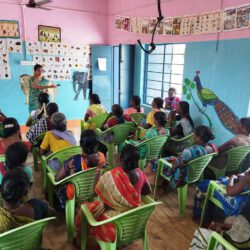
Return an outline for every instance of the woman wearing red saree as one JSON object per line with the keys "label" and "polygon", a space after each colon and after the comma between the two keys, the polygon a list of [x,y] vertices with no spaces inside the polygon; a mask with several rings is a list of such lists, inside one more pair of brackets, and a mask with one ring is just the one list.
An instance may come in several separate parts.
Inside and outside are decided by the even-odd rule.
{"label": "woman wearing red saree", "polygon": [[[140,206],[141,200],[141,195],[148,195],[151,191],[151,187],[145,175],[138,167],[138,162],[140,157],[138,149],[129,144],[124,147],[120,159],[121,163],[121,167],[117,167],[101,176],[95,188],[95,191],[103,202],[96,201],[87,204],[97,221],[102,221],[121,213]],[[106,224],[98,227],[89,227],[89,234],[97,240],[101,240],[105,242],[114,242],[116,237],[116,232],[115,225],[111,223]],[[77,226],[79,230],[81,221],[80,216],[77,217]]]}

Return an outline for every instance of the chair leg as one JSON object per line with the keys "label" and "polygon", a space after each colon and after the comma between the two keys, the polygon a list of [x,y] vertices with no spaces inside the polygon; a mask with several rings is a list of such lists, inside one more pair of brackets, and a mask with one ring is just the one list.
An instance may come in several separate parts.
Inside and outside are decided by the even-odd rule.
{"label": "chair leg", "polygon": [[111,144],[107,146],[108,150],[108,161],[110,167],[111,165],[112,169],[114,167],[113,164],[114,148],[115,150],[114,144]]}
{"label": "chair leg", "polygon": [[183,186],[178,188],[178,193],[179,209],[179,214],[180,216],[184,216],[185,215],[186,203],[187,196],[188,184],[187,184]]}
{"label": "chair leg", "polygon": [[146,230],[145,230],[143,238],[143,248],[144,250],[148,250],[149,248],[148,247],[148,243]]}
{"label": "chair leg", "polygon": [[[52,206],[53,206],[54,202],[54,191],[53,193],[54,189],[53,185],[50,180],[49,182],[48,180],[48,197],[49,205]],[[49,181],[49,178],[48,179]]]}
{"label": "chair leg", "polygon": [[83,212],[81,210],[81,233],[80,238],[81,250],[86,250],[87,242],[88,227],[88,223],[85,217]]}
{"label": "chair leg", "polygon": [[47,182],[47,176],[46,165],[46,161],[41,160],[42,172],[42,186],[44,194],[46,192]]}
{"label": "chair leg", "polygon": [[158,184],[162,168],[163,165],[161,161],[159,161],[159,162],[156,175],[155,184],[154,189],[154,193],[153,197],[155,200],[156,195],[157,187],[158,189]]}
{"label": "chair leg", "polygon": [[33,154],[34,168],[36,172],[38,169],[38,151],[37,147],[33,147],[32,152]]}
{"label": "chair leg", "polygon": [[75,224],[75,198],[71,199],[73,200],[67,200],[66,203],[65,214],[66,212],[66,221],[67,229],[68,241],[73,241],[74,237],[75,229],[74,222]]}

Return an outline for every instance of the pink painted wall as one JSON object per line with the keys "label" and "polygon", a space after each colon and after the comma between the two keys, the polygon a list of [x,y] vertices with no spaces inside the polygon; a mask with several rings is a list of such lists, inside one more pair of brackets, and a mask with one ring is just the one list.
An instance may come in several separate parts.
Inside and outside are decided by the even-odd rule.
{"label": "pink painted wall", "polygon": [[[44,25],[61,27],[62,31],[62,41],[74,43],[99,44],[107,44],[108,32],[107,23],[108,19],[107,15],[108,7],[108,0],[55,0],[46,6],[52,9],[49,11],[28,8],[24,5],[19,4],[28,2],[28,0],[0,0],[0,13],[1,19],[8,19],[19,20],[21,34],[21,38],[30,41],[36,41],[38,38],[38,25]],[[21,17],[24,16],[24,19]]]}
{"label": "pink painted wall", "polygon": [[[115,15],[123,15],[145,17],[156,17],[158,14],[157,9],[156,0],[109,0],[109,33],[108,42],[111,44],[120,44],[118,43],[131,44],[136,43],[138,38],[145,43],[150,43],[151,35],[139,35],[115,29],[114,21],[115,19]],[[169,17],[197,14],[199,13],[221,9],[221,2],[223,2],[222,8],[237,6],[244,4],[249,4],[250,0],[180,0],[162,0],[162,8],[163,16]],[[183,42],[198,41],[217,40],[217,34],[207,34],[205,35],[179,36],[156,36],[155,41],[159,43],[174,42]],[[247,29],[230,32],[219,33],[219,39],[230,39],[250,37],[250,29]]]}

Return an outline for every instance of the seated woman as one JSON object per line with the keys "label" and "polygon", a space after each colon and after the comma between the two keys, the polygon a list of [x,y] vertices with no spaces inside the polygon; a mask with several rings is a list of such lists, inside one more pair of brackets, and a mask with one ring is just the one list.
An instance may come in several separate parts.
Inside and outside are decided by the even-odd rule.
{"label": "seated woman", "polygon": [[[222,177],[214,182],[217,183],[226,189],[226,194],[220,192],[216,192],[215,196],[217,200],[219,200],[223,208],[223,211],[226,216],[238,215],[241,210],[246,203],[250,201],[250,195],[242,195],[243,192],[250,190],[250,168],[242,173],[237,175],[233,175],[228,178],[226,177]],[[205,199],[208,189],[210,180],[206,180],[199,181],[196,187],[196,191],[194,197],[193,217],[200,217]],[[212,217],[209,214],[208,218]],[[212,211],[212,208],[208,210]]]}
{"label": "seated woman", "polygon": [[209,127],[203,126],[199,126],[195,128],[194,133],[194,145],[191,147],[183,151],[180,156],[176,157],[169,157],[165,158],[166,160],[171,162],[172,164],[172,168],[165,166],[163,171],[165,175],[170,177],[170,183],[173,188],[176,188],[184,185],[187,183],[188,173],[188,169],[185,165],[190,161],[202,156],[212,153],[217,152],[217,149],[215,145],[208,143],[209,141],[214,139],[215,138],[211,131]]}
{"label": "seated woman", "polygon": [[95,131],[89,129],[82,132],[80,141],[80,145],[82,149],[82,154],[80,155],[76,155],[70,158],[66,161],[64,162],[63,167],[61,167],[56,176],[56,181],[58,181],[77,172],[86,170],[90,168],[96,167],[101,168],[106,166],[106,160],[104,154],[97,151],[98,149],[98,145],[99,141],[96,135]]}
{"label": "seated woman", "polygon": [[[145,134],[140,135],[139,141],[129,140],[129,141],[132,145],[136,145],[140,143],[144,140],[147,140],[160,135],[165,135],[169,132],[168,131],[166,128],[167,119],[166,121],[166,114],[163,112],[159,111],[155,113],[154,114],[154,122],[156,126],[151,128],[147,130]],[[140,149],[140,158],[144,158],[146,154],[146,146]],[[124,144],[120,146],[120,152],[122,147],[124,147]]]}
{"label": "seated woman", "polygon": [[42,117],[37,123],[30,127],[28,133],[27,131],[26,136],[29,141],[29,142],[33,144],[36,138],[40,135],[52,129],[51,120],[52,115],[57,112],[58,112],[58,105],[55,103],[49,103],[46,108],[47,117]]}
{"label": "seated woman", "polygon": [[40,146],[40,154],[43,155],[47,153],[53,153],[59,150],[76,145],[76,141],[73,134],[69,131],[67,129],[67,123],[65,115],[63,113],[57,112],[52,115],[51,120],[52,130],[47,132],[46,133],[41,145]]}
{"label": "seated woman", "polygon": [[163,108],[163,99],[159,97],[155,98],[154,98],[152,102],[152,111],[149,112],[147,116],[146,122],[145,129],[149,129],[150,127],[155,126],[154,119],[154,113],[158,112],[159,111],[164,111]]}
{"label": "seated woman", "polygon": [[16,142],[8,147],[8,148],[5,155],[5,162],[6,166],[0,166],[0,185],[2,181],[2,178],[6,175],[6,171],[7,171],[18,168],[22,169],[27,175],[29,179],[30,183],[33,183],[33,172],[32,168],[26,165],[26,161],[28,157],[28,153],[29,153],[26,145],[22,142]]}
{"label": "seated woman", "polygon": [[168,97],[165,98],[165,109],[174,110],[177,108],[177,104],[180,102],[180,98],[176,97],[176,89],[172,87],[170,89],[169,87],[168,93]]}
{"label": "seated woman", "polygon": [[117,104],[115,104],[112,106],[112,110],[111,112],[106,119],[101,127],[102,130],[105,130],[112,127],[125,122],[123,116],[123,110],[121,106]]}
{"label": "seated woman", "polygon": [[49,207],[47,203],[37,199],[31,199],[26,202],[23,201],[25,197],[28,194],[30,186],[29,179],[26,173],[22,169],[18,168],[17,169],[11,170],[7,172],[2,181],[1,189],[1,193],[3,200],[3,205],[0,209],[0,234],[20,226],[31,222],[34,220],[39,220],[48,217],[58,215],[55,210]]}
{"label": "seated woman", "polygon": [[[250,202],[248,202],[243,208],[238,215],[232,218],[227,218],[224,223],[218,223],[213,221],[209,228],[210,229],[200,228],[195,231],[194,237],[192,241],[189,249],[191,250],[202,249],[206,249],[209,239],[213,230],[220,234],[230,243],[238,249],[246,249],[244,250],[250,249]],[[219,247],[215,249],[224,249]]]}
{"label": "seated woman", "polygon": [[144,113],[144,110],[142,106],[141,108],[141,98],[139,96],[135,95],[133,96],[132,97],[132,98],[130,102],[131,107],[125,110],[124,111],[124,115],[128,115],[129,116],[134,113]]}
{"label": "seated woman", "polygon": [[[170,133],[172,137],[176,137],[180,138],[185,137],[193,132],[194,126],[193,120],[192,119],[189,113],[189,103],[184,101],[178,102],[176,110],[172,110],[169,115],[168,118],[168,126],[170,129]],[[177,124],[173,126],[173,122],[176,121]]]}
{"label": "seated woman", "polygon": [[30,115],[26,123],[26,126],[31,126],[33,122],[37,122],[38,120],[42,118],[42,117],[46,111],[45,108],[46,106],[49,102],[49,95],[46,93],[40,93],[38,96],[38,100],[39,108],[37,110],[33,110]]}
{"label": "seated woman", "polygon": [[89,98],[90,105],[86,112],[84,119],[84,121],[88,121],[89,119],[101,114],[106,113],[106,111],[105,107],[101,105],[101,102],[99,96],[96,94],[91,94]]}
{"label": "seated woman", "polygon": [[[14,118],[6,118],[3,122],[3,127],[4,139],[3,137],[0,141],[0,155],[6,154],[5,153],[6,151],[9,146],[16,142],[21,142],[22,140],[20,131],[20,127],[16,119]],[[27,147],[30,153],[31,147],[30,143],[26,142],[24,142]]]}
{"label": "seated woman", "polygon": [[[141,200],[141,195],[148,195],[151,191],[150,185],[144,173],[138,168],[139,154],[138,150],[133,146],[128,144],[124,148],[120,157],[121,163],[121,167],[117,167],[101,176],[95,188],[95,191],[101,199],[102,202],[96,201],[87,204],[90,210],[93,214],[97,221],[101,221],[118,214],[140,206]],[[115,228],[115,224],[109,223],[102,226],[94,228],[90,227],[90,235],[97,239],[107,242],[114,242],[116,237]],[[77,224],[77,228],[80,229],[80,213],[78,213]]]}
{"label": "seated woman", "polygon": [[[239,127],[238,131],[239,131],[237,135],[227,142],[222,145],[218,147],[218,156],[213,159],[209,164],[210,165],[214,167],[219,169],[224,167],[227,161],[227,159],[226,155],[223,155],[226,151],[235,148],[235,147],[244,146],[250,145],[250,135],[249,137],[250,131],[250,118],[241,118],[240,121],[241,127]],[[207,178],[212,179],[216,176],[212,173],[207,168],[206,173]]]}

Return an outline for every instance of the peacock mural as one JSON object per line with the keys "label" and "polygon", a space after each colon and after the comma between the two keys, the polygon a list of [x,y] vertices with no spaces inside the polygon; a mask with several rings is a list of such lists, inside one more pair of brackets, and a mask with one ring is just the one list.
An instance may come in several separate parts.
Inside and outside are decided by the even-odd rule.
{"label": "peacock mural", "polygon": [[[230,107],[225,104],[213,91],[207,88],[204,88],[201,83],[200,76],[199,78],[200,71],[196,71],[196,74],[194,78],[193,82],[188,79],[185,79],[185,83],[183,87],[183,94],[186,95],[187,99],[193,99],[194,102],[196,106],[199,110],[207,119],[209,123],[210,127],[212,127],[212,123],[210,118],[205,112],[206,107],[209,105],[213,107],[219,119],[224,127],[229,131],[234,134],[237,134],[239,130],[240,125],[240,121],[239,119],[235,114]],[[196,86],[197,94],[202,104],[202,107],[199,106],[197,102],[196,102],[192,93],[193,92],[191,91],[195,89]]]}

